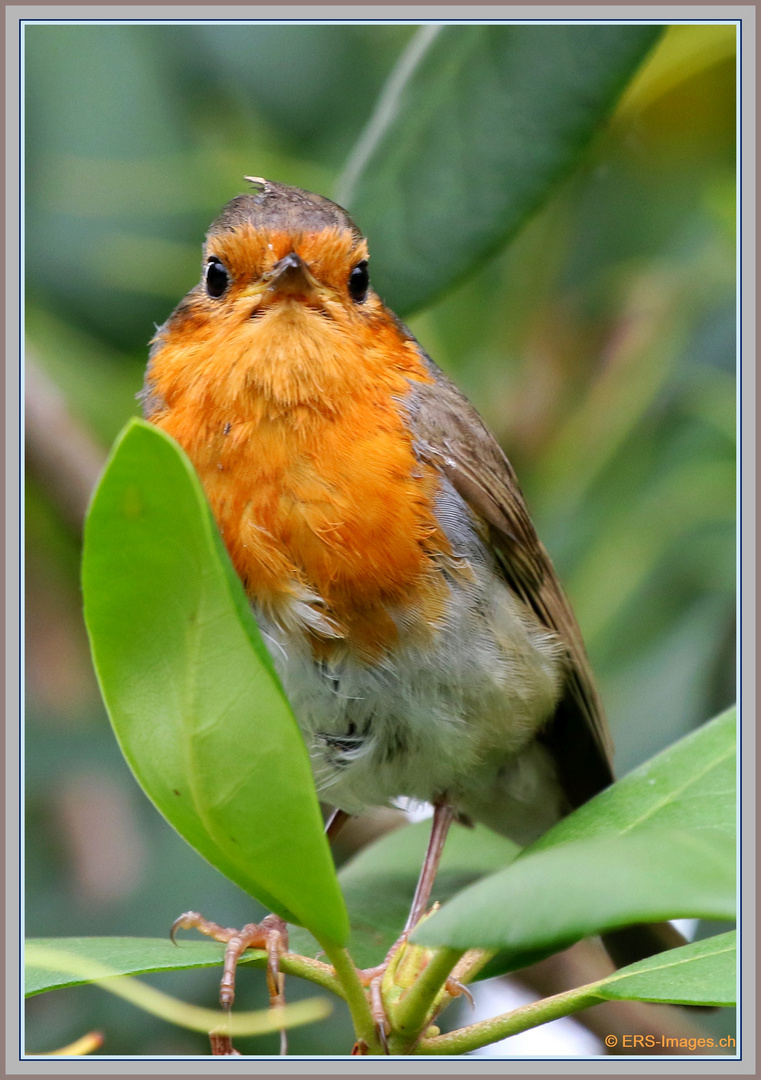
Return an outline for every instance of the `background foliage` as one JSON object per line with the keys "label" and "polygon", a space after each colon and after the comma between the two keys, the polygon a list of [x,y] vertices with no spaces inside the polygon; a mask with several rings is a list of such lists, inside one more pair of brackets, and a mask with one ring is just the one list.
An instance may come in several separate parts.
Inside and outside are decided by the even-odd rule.
{"label": "background foliage", "polygon": [[[571,595],[610,716],[621,774],[734,700],[735,72],[733,27],[671,28],[583,159],[515,238],[432,304],[406,316],[418,338],[475,402],[516,466],[539,530]],[[136,404],[150,334],[197,279],[202,235],[222,203],[244,189],[243,174],[262,175],[332,195],[386,80],[416,29],[409,26],[59,26],[26,27],[26,218],[28,355],[50,379],[80,425],[104,451]],[[230,926],[252,919],[252,902],[180,842],[142,797],[120,756],[95,688],[83,629],[78,580],[80,532],[31,452],[27,491],[27,932],[32,935],[162,934],[180,911],[195,907]],[[150,1020],[90,988],[41,996],[30,1004],[29,1048],[47,1050],[82,1033],[82,1016],[108,1031],[107,1053],[205,1053],[205,1041]],[[334,1022],[291,1033],[292,1052],[344,1052],[350,1032],[340,1012]],[[183,977],[182,996],[213,1003],[216,977],[202,970]],[[262,979],[241,980],[241,1007],[254,1008],[266,1000]],[[273,1052],[276,1040],[251,1041],[243,1052]],[[376,195],[398,208],[400,193],[389,185]]]}

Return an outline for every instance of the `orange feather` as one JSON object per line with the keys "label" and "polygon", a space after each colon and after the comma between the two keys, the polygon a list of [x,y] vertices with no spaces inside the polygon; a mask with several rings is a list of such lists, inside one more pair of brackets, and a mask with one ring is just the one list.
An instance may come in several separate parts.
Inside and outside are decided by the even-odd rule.
{"label": "orange feather", "polygon": [[151,365],[151,391],[164,405],[151,418],[178,441],[193,460],[232,559],[250,598],[276,615],[301,586],[321,597],[352,650],[374,656],[394,645],[399,631],[390,613],[397,604],[420,611],[419,632],[442,612],[445,586],[433,563],[437,555],[450,552],[433,510],[440,478],[431,466],[421,466],[414,453],[412,435],[405,420],[404,401],[414,383],[431,382],[417,350],[399,328],[388,320],[349,322],[346,305],[331,301],[330,288],[346,281],[348,260],[360,257],[344,232],[327,230],[299,237],[299,252],[321,282],[319,308],[285,296],[268,303],[255,283],[295,245],[293,235],[244,228],[212,238],[207,251],[223,259],[238,283],[223,308],[202,296],[179,310],[158,338]]}

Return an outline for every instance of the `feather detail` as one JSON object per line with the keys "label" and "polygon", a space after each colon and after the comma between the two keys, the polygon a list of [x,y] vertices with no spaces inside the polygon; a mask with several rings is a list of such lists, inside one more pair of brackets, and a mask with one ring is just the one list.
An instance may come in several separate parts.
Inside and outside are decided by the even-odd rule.
{"label": "feather detail", "polygon": [[434,382],[415,384],[408,407],[420,460],[438,467],[480,522],[507,585],[547,630],[557,635],[565,653],[565,676],[562,694],[555,713],[538,736],[554,756],[559,777],[572,806],[577,806],[613,781],[612,742],[603,708],[594,683],[578,625],[546,551],[537,536],[511,464],[471,404],[421,349],[421,353]]}

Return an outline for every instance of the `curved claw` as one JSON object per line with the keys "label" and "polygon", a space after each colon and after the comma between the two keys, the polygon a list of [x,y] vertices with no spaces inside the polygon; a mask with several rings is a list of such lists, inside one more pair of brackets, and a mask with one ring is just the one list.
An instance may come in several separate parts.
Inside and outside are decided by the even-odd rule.
{"label": "curved claw", "polygon": [[174,920],[169,932],[170,939],[174,945],[177,945],[176,936],[177,929],[187,929],[195,927],[200,923],[204,921],[201,915],[196,912],[190,911],[184,913]]}
{"label": "curved claw", "polygon": [[169,934],[171,942],[176,946],[178,945],[176,938],[176,932],[183,927],[183,923],[185,916],[181,915],[172,923]]}
{"label": "curved claw", "polygon": [[371,1013],[374,1023],[375,1031],[385,1055],[389,1055],[388,1032],[388,1025],[381,992],[382,975],[378,975],[370,982],[370,993]]}
{"label": "curved claw", "polygon": [[[237,963],[247,948],[252,947],[267,950],[267,981],[271,1006],[284,1004],[284,977],[279,968],[279,957],[288,947],[287,924],[277,915],[267,915],[260,924],[249,923],[240,930],[223,927],[203,917],[198,912],[188,911],[175,919],[170,930],[170,939],[177,946],[176,933],[178,929],[194,929],[226,946],[219,997],[221,1007],[228,1011],[232,1008],[235,996],[235,982]],[[227,1055],[235,1052],[228,1037],[221,1036],[216,1039],[215,1055]],[[286,1036],[284,1029],[281,1033],[281,1054],[287,1054]]]}
{"label": "curved claw", "polygon": [[461,996],[465,996],[473,1009],[476,1005],[472,994],[468,987],[462,983],[450,977],[446,980],[445,989],[447,994],[454,998]]}

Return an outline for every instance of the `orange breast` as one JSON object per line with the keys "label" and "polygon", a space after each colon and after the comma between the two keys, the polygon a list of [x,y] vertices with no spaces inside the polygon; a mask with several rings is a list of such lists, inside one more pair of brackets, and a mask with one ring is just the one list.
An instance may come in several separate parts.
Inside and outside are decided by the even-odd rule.
{"label": "orange breast", "polygon": [[[404,401],[415,382],[431,381],[414,346],[394,326],[385,322],[363,337],[353,334],[290,302],[249,324],[215,328],[214,337],[199,351],[195,328],[171,327],[152,360],[151,382],[154,393],[166,404],[151,418],[182,444],[197,469],[230,555],[250,598],[277,617],[294,598],[308,591],[324,600],[324,613],[339,627],[345,645],[358,654],[376,656],[399,640],[394,611],[415,612],[409,632],[424,633],[442,615],[447,589],[436,560],[450,549],[433,512],[439,481],[436,471],[416,460],[412,436],[405,421]],[[324,653],[341,645],[314,641],[315,650]]]}

